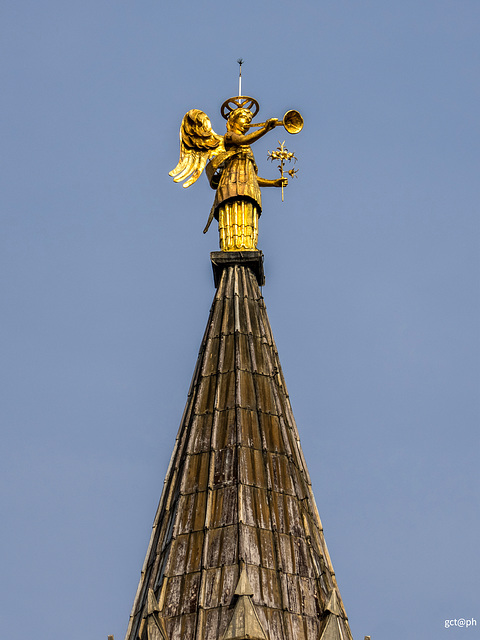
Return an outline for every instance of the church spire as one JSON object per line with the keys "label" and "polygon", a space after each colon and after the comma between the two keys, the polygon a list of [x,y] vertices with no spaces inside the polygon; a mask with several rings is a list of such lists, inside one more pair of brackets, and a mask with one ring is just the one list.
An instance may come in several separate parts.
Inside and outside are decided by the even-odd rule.
{"label": "church spire", "polygon": [[351,633],[329,557],[276,348],[259,284],[263,282],[263,255],[259,252],[214,252],[211,257],[218,284],[159,505],[125,640],[278,640],[351,640]]}

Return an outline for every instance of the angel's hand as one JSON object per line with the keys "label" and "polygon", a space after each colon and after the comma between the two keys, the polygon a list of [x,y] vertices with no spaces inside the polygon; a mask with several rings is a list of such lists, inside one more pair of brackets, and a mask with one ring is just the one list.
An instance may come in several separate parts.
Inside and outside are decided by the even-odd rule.
{"label": "angel's hand", "polygon": [[278,120],[277,118],[269,118],[265,123],[265,131],[269,131],[277,126]]}
{"label": "angel's hand", "polygon": [[286,177],[282,177],[284,178],[280,178],[275,181],[275,185],[273,186],[280,187],[286,187],[288,184],[288,178]]}

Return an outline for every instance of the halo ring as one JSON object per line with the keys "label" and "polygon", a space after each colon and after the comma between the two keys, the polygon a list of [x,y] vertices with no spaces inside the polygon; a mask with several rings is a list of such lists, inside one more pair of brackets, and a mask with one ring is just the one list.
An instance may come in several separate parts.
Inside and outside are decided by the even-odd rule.
{"label": "halo ring", "polygon": [[241,108],[247,109],[252,112],[252,118],[258,114],[259,110],[259,105],[257,101],[253,98],[248,96],[238,96],[230,98],[223,103],[221,107],[221,114],[224,119],[228,119],[230,113],[236,109]]}

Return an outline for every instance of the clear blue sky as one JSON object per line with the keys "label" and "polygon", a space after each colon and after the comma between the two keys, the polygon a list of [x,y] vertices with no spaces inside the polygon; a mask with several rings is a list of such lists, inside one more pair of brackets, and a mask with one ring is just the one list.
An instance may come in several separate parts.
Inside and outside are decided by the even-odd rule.
{"label": "clear blue sky", "polygon": [[[1,129],[0,214],[1,361],[0,409],[3,449],[0,477],[2,554],[0,603],[2,638],[43,640],[123,639],[162,485],[214,291],[208,254],[218,246],[216,229],[201,235],[214,196],[204,177],[186,191],[167,176],[178,160],[178,128],[184,112],[193,107],[207,111],[217,132],[225,131],[219,105],[237,92],[237,57],[244,57],[243,90],[260,101],[262,120],[295,108],[305,116],[305,131],[286,142],[298,157],[298,179],[287,188],[283,205],[278,190],[265,191],[259,245],[265,254],[266,284],[264,294],[339,584],[355,639],[428,640],[480,638],[479,534],[480,312],[480,5],[478,0],[323,0],[163,3],[151,0],[4,0],[0,6]],[[288,135],[277,130],[253,146],[262,177],[277,176],[265,153]],[[444,628],[444,619],[477,618],[476,629]]]}

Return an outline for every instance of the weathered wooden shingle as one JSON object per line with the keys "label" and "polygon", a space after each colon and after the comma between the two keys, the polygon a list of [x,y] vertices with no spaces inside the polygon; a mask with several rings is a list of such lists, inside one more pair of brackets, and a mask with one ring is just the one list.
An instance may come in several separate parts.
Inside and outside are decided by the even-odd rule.
{"label": "weathered wooden shingle", "polygon": [[[241,617],[247,610],[254,615],[257,636],[263,628],[267,640],[318,640],[339,632],[343,640],[352,639],[328,554],[275,344],[255,273],[251,270],[252,256],[221,256],[215,264],[219,281],[155,520],[151,538],[125,640],[137,640],[139,631],[145,633],[149,589],[153,590],[159,610],[154,613],[165,626],[168,640],[222,640],[225,634],[236,638],[242,627]],[[253,594],[234,595],[241,573],[253,589]],[[332,592],[335,596],[335,612],[331,612]],[[249,600],[239,605],[239,597]]]}

